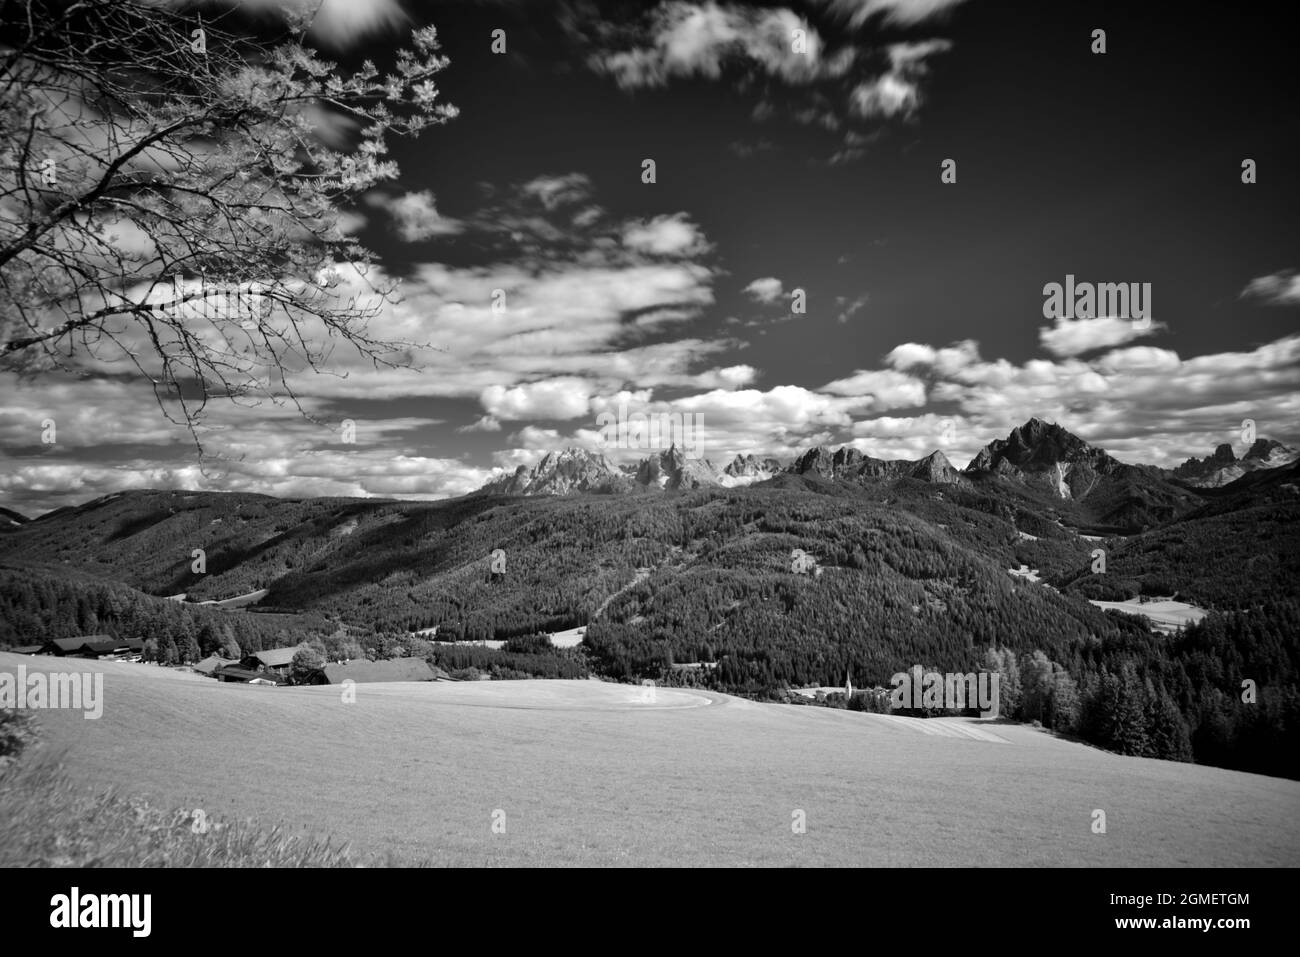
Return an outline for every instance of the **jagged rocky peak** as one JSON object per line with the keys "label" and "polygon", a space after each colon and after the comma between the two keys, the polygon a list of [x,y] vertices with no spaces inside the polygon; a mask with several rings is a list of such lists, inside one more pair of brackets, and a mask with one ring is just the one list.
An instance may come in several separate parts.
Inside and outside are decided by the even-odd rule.
{"label": "jagged rocky peak", "polygon": [[832,460],[835,470],[848,470],[860,465],[867,458],[862,452],[852,446],[844,446],[835,452]]}
{"label": "jagged rocky peak", "polygon": [[717,471],[708,460],[688,457],[684,451],[673,444],[669,449],[653,453],[638,464],[636,472],[636,480],[639,485],[671,489],[688,488],[720,484]]}
{"label": "jagged rocky peak", "polygon": [[794,471],[803,474],[811,471],[828,475],[834,472],[833,453],[825,446],[816,446],[799,456],[794,463]]}
{"label": "jagged rocky peak", "polygon": [[1257,461],[1268,467],[1278,467],[1295,461],[1300,457],[1300,453],[1274,440],[1258,438],[1247,453],[1243,456],[1242,461]]}
{"label": "jagged rocky peak", "polygon": [[968,470],[995,470],[1003,461],[1018,469],[1035,471],[1050,468],[1060,463],[1070,463],[1106,454],[1090,446],[1083,440],[1059,425],[1035,417],[1012,430],[1006,439],[995,440],[984,447],[970,464]]}
{"label": "jagged rocky peak", "polygon": [[537,468],[542,471],[549,468],[576,467],[582,467],[588,465],[608,465],[603,455],[581,448],[571,447],[563,450],[547,452],[539,462]]}
{"label": "jagged rocky peak", "polygon": [[601,453],[579,448],[567,448],[559,451],[548,452],[533,466],[520,465],[513,474],[490,481],[482,488],[483,492],[508,494],[563,494],[574,491],[591,491],[608,490],[618,485],[623,476]]}
{"label": "jagged rocky peak", "polygon": [[1300,458],[1300,454],[1279,442],[1259,437],[1241,459],[1236,458],[1231,444],[1225,443],[1219,445],[1211,456],[1200,458],[1191,457],[1172,470],[1172,475],[1187,484],[1196,487],[1218,487],[1229,483],[1254,470],[1278,468],[1289,464]]}
{"label": "jagged rocky peak", "polygon": [[1006,478],[1040,487],[1061,499],[1076,499],[1098,489],[1100,477],[1117,475],[1128,467],[1057,424],[1036,417],[1011,431],[1007,438],[995,440],[984,447],[968,465],[966,472],[991,472]]}
{"label": "jagged rocky peak", "polygon": [[815,473],[824,477],[857,481],[888,480],[907,478],[950,484],[962,481],[960,474],[941,452],[936,451],[919,460],[894,459],[879,459],[866,454],[851,446],[845,446],[833,452],[822,446],[808,450],[797,459],[791,470],[799,474]]}
{"label": "jagged rocky peak", "polygon": [[792,470],[800,475],[812,472],[828,478],[843,477],[852,477],[861,471],[866,464],[874,461],[852,446],[843,446],[832,452],[827,446],[818,446],[810,449],[797,458]]}
{"label": "jagged rocky peak", "polygon": [[1005,462],[1020,470],[1035,471],[1051,468],[1059,464],[1093,460],[1110,459],[1106,452],[1090,445],[1080,437],[1059,425],[1034,417],[1011,431],[1007,438],[994,440],[982,449],[968,467],[969,470],[984,469],[996,469],[999,464]]}
{"label": "jagged rocky peak", "polygon": [[960,474],[947,458],[942,451],[936,450],[917,462],[913,472],[912,477],[935,483],[946,484],[957,484],[961,478]]}
{"label": "jagged rocky peak", "polygon": [[752,454],[738,455],[722,470],[721,481],[725,484],[731,486],[749,484],[769,479],[782,471],[782,464],[777,460],[771,457],[760,459]]}
{"label": "jagged rocky peak", "polygon": [[662,474],[672,472],[679,468],[685,458],[674,443],[669,449],[654,453],[642,460],[637,467],[637,481],[642,484],[649,484]]}

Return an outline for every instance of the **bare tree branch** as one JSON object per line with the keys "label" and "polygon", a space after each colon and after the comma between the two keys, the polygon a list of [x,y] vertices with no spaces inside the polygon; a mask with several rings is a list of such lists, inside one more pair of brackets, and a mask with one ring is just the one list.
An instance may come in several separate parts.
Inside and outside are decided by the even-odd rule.
{"label": "bare tree branch", "polygon": [[[376,366],[396,367],[415,344],[373,337],[369,323],[395,300],[395,286],[366,279],[373,256],[340,229],[342,209],[359,193],[398,174],[386,158],[386,136],[410,136],[455,117],[456,109],[438,101],[433,79],[446,65],[432,27],[415,31],[387,74],[368,61],[353,71],[320,59],[300,39],[307,20],[289,14],[283,36],[273,41],[237,33],[230,15],[200,18],[177,3],[154,0],[0,0],[0,277],[0,368],[100,370],[123,364],[150,382],[166,416],[174,403],[193,435],[209,400],[254,396],[303,408],[293,384],[302,372],[326,372],[336,343],[345,343]],[[321,125],[345,124],[358,143],[351,153],[333,148]],[[365,296],[347,294],[327,277],[339,267],[352,268]],[[213,311],[212,300],[233,296],[239,308]]]}

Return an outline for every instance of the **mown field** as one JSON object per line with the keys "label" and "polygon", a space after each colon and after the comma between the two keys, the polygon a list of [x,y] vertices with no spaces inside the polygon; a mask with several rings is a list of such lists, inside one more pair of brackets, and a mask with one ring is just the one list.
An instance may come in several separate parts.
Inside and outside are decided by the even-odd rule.
{"label": "mown field", "polygon": [[[150,665],[94,664],[105,672],[105,709],[97,722],[73,712],[41,712],[42,754],[63,753],[65,771],[89,789],[111,786],[165,808],[201,808],[210,820],[283,824],[288,831],[345,841],[362,854],[436,865],[973,865],[1028,866],[1300,865],[1300,782],[1170,762],[1116,756],[1019,725],[982,725],[974,736],[957,721],[923,727],[905,719],[808,707],[763,705],[712,693],[658,689],[651,702],[638,687],[579,681],[358,685],[355,703],[344,703],[338,688],[263,688],[223,685]],[[72,663],[0,653],[0,670],[73,667]],[[1094,808],[1106,811],[1107,833],[1091,832]],[[806,834],[792,833],[792,812],[806,813]],[[494,811],[504,812],[505,833],[492,832]]]}

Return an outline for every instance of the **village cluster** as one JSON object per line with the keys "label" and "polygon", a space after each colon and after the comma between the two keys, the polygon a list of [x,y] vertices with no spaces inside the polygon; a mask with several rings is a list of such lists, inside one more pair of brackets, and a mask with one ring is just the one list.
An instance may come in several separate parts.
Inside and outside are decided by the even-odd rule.
{"label": "village cluster", "polygon": [[[265,686],[276,686],[294,683],[341,685],[348,680],[358,683],[405,681],[452,681],[452,676],[422,659],[409,657],[375,661],[361,660],[327,663],[308,680],[291,682],[290,677],[294,655],[300,650],[299,646],[250,652],[238,660],[212,655],[190,665],[186,669],[219,681]],[[39,644],[10,648],[11,653],[104,661],[143,662],[144,641],[140,639],[121,639],[103,634],[52,640]]]}

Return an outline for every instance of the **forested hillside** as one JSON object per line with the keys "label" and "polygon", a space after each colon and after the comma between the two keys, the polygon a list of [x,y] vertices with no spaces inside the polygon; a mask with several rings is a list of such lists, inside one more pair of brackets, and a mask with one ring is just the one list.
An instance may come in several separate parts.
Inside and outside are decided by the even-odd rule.
{"label": "forested hillside", "polygon": [[153,641],[160,649],[159,660],[169,663],[195,661],[208,654],[223,653],[231,657],[261,649],[293,645],[308,636],[329,634],[338,628],[318,614],[249,614],[178,602],[147,596],[128,586],[61,569],[38,566],[26,567],[0,562],[0,648],[41,643],[51,639],[100,634]]}

